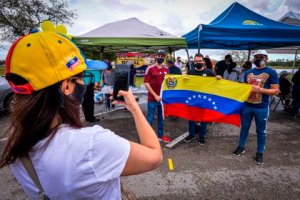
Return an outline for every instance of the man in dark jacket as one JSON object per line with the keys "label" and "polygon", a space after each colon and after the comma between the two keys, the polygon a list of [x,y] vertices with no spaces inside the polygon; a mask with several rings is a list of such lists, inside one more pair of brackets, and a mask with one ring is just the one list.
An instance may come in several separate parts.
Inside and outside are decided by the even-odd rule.
{"label": "man in dark jacket", "polygon": [[168,60],[167,63],[168,70],[168,74],[176,74],[181,75],[182,73],[180,69],[173,64],[175,63],[171,60]]}
{"label": "man in dark jacket", "polygon": [[280,91],[283,97],[284,97],[290,94],[291,90],[292,83],[286,78],[289,73],[288,72],[284,70],[285,71],[283,71],[280,73],[279,84]]}
{"label": "man in dark jacket", "polygon": [[[216,77],[217,80],[221,80],[223,78],[219,75],[215,75],[211,70],[206,68],[204,58],[202,54],[196,54],[194,57],[194,69],[188,71],[188,75],[200,76],[207,77]],[[195,133],[196,123],[195,121],[190,121],[190,119],[188,124],[189,126],[189,136],[184,139],[184,142],[189,142],[195,139],[196,139]],[[199,140],[199,144],[201,145],[205,145],[205,137],[207,130],[207,122],[200,122]]]}
{"label": "man in dark jacket", "polygon": [[233,61],[232,60],[232,56],[229,54],[225,56],[225,59],[218,62],[217,62],[215,67],[216,75],[219,75],[223,77],[224,72],[228,69],[230,65]]}

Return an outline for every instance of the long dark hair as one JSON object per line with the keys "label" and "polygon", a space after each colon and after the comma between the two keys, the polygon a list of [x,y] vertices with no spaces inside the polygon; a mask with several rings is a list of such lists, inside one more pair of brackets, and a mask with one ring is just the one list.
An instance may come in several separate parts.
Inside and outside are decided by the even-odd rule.
{"label": "long dark hair", "polygon": [[204,58],[205,63],[206,67],[207,68],[212,70],[213,68],[212,63],[211,65],[211,60],[208,58]]}
{"label": "long dark hair", "polygon": [[15,94],[12,106],[11,121],[11,125],[7,132],[8,134],[8,139],[0,160],[0,168],[12,163],[19,157],[23,156],[30,151],[33,146],[43,139],[49,137],[46,144],[48,144],[58,129],[59,125],[63,124],[67,124],[72,127],[81,128],[82,126],[80,119],[79,105],[72,97],[64,95],[60,89],[61,82],[56,84],[35,92],[30,95]]}

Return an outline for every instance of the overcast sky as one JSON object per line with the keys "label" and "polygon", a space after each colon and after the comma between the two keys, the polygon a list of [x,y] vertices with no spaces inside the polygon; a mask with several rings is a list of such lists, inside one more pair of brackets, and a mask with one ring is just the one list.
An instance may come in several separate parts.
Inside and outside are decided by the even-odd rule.
{"label": "overcast sky", "polygon": [[[74,24],[72,26],[66,25],[69,34],[76,36],[87,32],[105,24],[116,21],[123,20],[128,18],[135,17],[144,22],[155,26],[176,36],[181,36],[195,28],[199,24],[208,24],[235,1],[233,0],[68,0],[68,2],[70,9],[77,10],[78,18],[74,20]],[[238,0],[239,3],[260,14],[271,19],[276,20],[283,16],[286,12],[291,11],[300,12],[300,0]],[[214,51],[206,51],[205,54],[210,54],[213,58],[218,59],[222,56],[222,52]],[[0,52],[0,59],[4,59],[8,50],[1,49]],[[185,56],[184,51],[177,52],[177,55]],[[287,58],[293,58],[291,56]]]}

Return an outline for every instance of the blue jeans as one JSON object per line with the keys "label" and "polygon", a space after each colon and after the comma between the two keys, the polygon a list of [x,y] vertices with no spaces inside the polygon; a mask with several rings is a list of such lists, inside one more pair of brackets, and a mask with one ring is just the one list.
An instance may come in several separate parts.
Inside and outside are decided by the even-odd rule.
{"label": "blue jeans", "polygon": [[[189,134],[192,138],[193,137],[195,136],[195,132],[196,122],[194,121],[189,121]],[[204,122],[199,123],[201,124],[199,135],[200,137],[204,137],[206,133],[207,128],[207,124],[208,123]]]}
{"label": "blue jeans", "polygon": [[257,152],[260,153],[264,153],[266,141],[266,137],[267,133],[266,130],[267,126],[267,122],[269,114],[269,107],[263,108],[257,108],[251,107],[246,104],[241,114],[241,126],[239,144],[240,147],[244,148],[246,143],[249,132],[249,131],[253,117],[254,117],[256,125],[257,139]]}
{"label": "blue jeans", "polygon": [[106,100],[105,105],[106,103],[106,108],[110,109],[111,108],[115,108],[115,105],[113,105],[111,100],[110,99],[109,100],[110,96],[113,96],[109,94],[105,94],[105,98]]}
{"label": "blue jeans", "polygon": [[154,118],[154,115],[157,107],[157,113],[158,125],[157,123],[158,131],[158,137],[162,137],[164,133],[163,132],[164,123],[162,113],[162,105],[160,103],[156,102],[148,102],[148,114],[147,119],[150,125],[152,126]]}

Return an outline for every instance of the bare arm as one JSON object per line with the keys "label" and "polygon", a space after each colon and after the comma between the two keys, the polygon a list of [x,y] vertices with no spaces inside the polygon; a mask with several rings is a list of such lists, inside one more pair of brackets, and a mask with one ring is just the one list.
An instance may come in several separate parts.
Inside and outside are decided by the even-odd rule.
{"label": "bare arm", "polygon": [[257,85],[252,85],[252,91],[258,92],[268,95],[277,95],[279,92],[279,85],[277,84],[271,84],[270,87],[270,89],[263,88]]}
{"label": "bare arm", "polygon": [[134,142],[130,142],[130,152],[125,166],[121,175],[124,176],[143,173],[144,172],[150,171],[158,167],[162,160],[162,153],[161,148],[156,135],[154,131],[145,118],[136,101],[130,89],[128,92],[124,91],[119,91],[119,95],[123,96],[126,102],[112,102],[115,104],[121,103],[125,105],[128,110],[132,113],[135,123],[136,128],[140,139],[141,144],[136,143]]}

